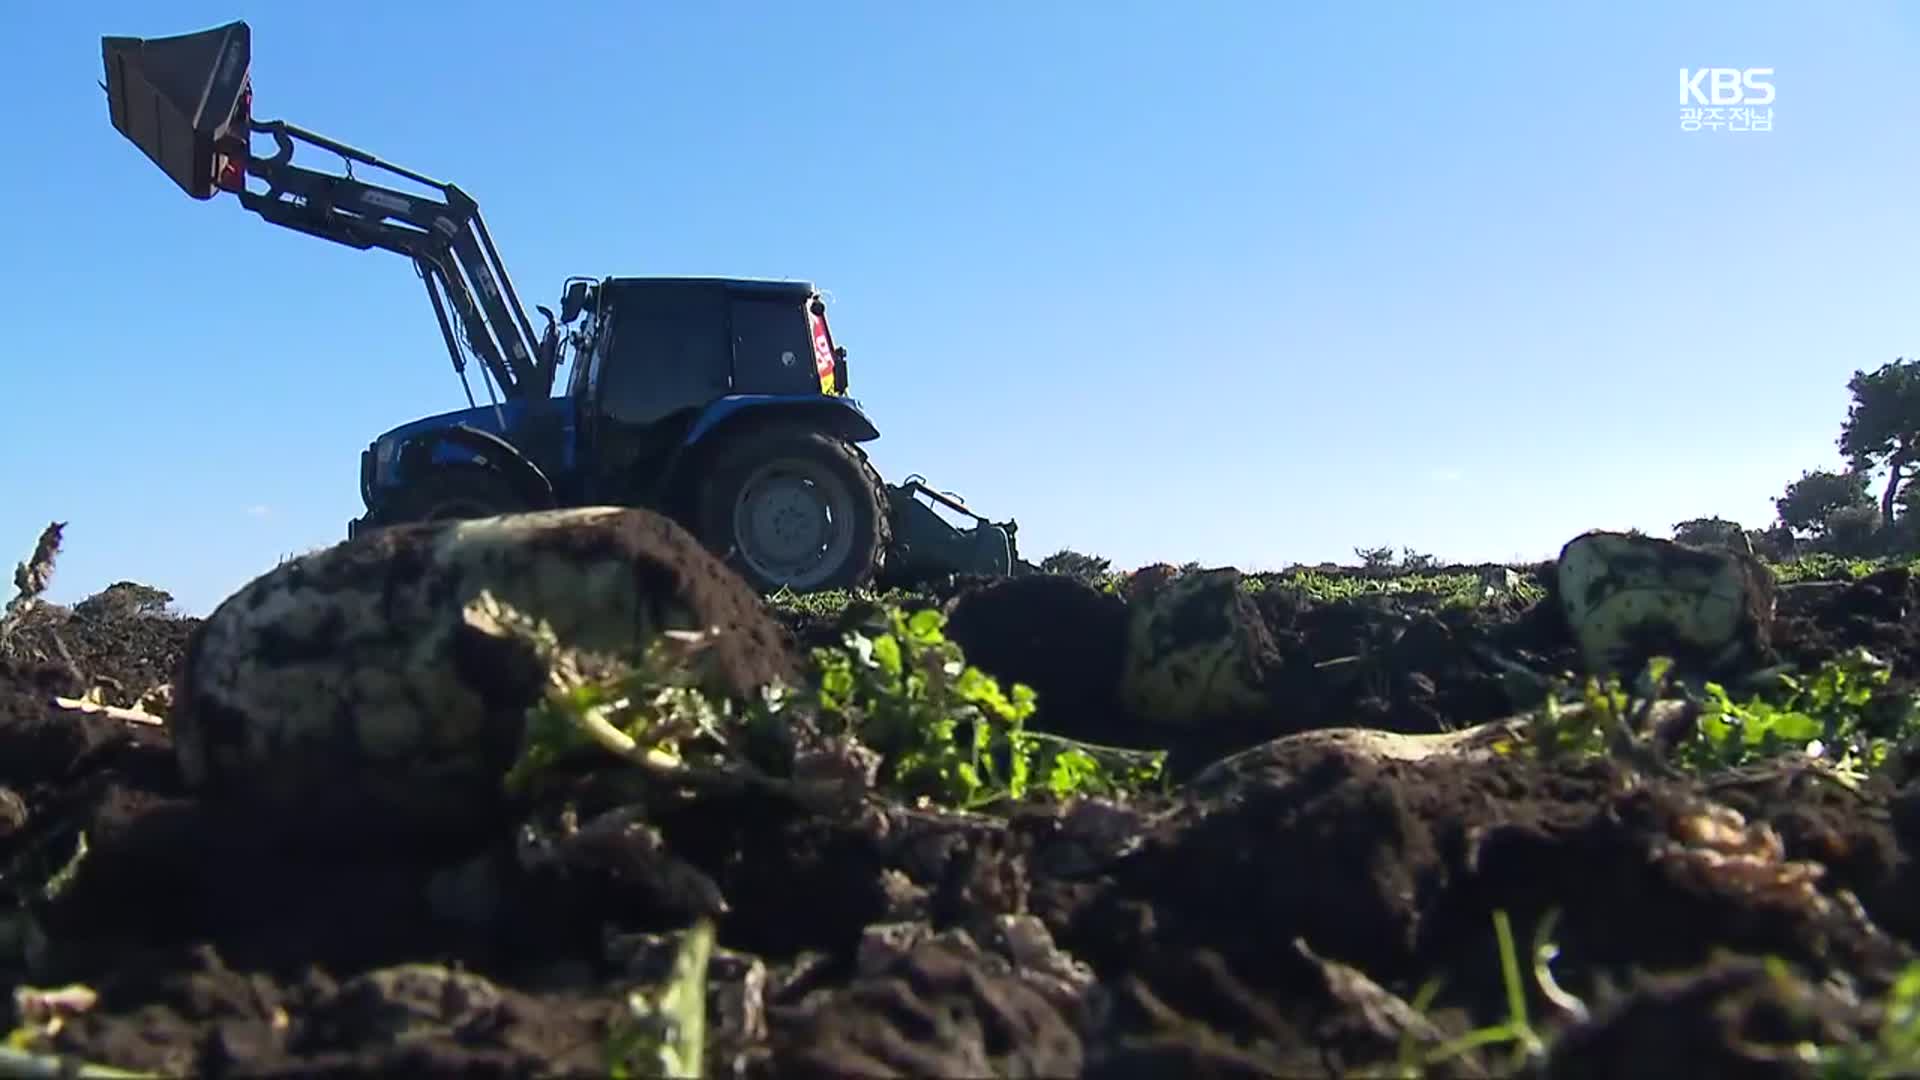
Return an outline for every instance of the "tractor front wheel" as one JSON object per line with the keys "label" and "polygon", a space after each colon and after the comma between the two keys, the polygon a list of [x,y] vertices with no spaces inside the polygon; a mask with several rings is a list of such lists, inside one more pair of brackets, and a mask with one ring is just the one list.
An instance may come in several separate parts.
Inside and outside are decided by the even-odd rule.
{"label": "tractor front wheel", "polygon": [[789,426],[748,433],[725,446],[704,471],[696,512],[699,538],[758,590],[766,594],[784,587],[803,592],[857,588],[870,582],[878,572],[888,543],[889,526],[883,485],[868,460],[848,443],[816,431]]}

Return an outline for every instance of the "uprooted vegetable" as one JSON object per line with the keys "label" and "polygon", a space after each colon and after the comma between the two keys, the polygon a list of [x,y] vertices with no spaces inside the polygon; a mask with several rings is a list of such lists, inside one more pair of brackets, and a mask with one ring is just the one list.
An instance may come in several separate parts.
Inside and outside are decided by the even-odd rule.
{"label": "uprooted vegetable", "polygon": [[826,746],[869,749],[881,759],[874,779],[891,794],[953,807],[974,808],[1043,792],[1057,798],[1087,794],[1120,795],[1152,785],[1163,777],[1164,753],[1097,746],[1025,728],[1038,703],[1031,688],[1017,683],[1010,689],[966,661],[959,646],[944,635],[941,613],[882,608],[869,628],[847,631],[840,646],[813,650],[810,684],[798,688],[775,682],[748,703],[723,701],[703,691],[702,659],[713,640],[712,632],[664,631],[636,658],[590,656],[559,641],[550,628],[513,610],[488,593],[468,608],[469,623],[488,632],[512,636],[530,645],[547,667],[547,691],[530,712],[522,754],[506,778],[511,790],[527,791],[549,772],[594,747],[658,776],[708,786],[758,785],[809,798],[795,766],[798,754]]}

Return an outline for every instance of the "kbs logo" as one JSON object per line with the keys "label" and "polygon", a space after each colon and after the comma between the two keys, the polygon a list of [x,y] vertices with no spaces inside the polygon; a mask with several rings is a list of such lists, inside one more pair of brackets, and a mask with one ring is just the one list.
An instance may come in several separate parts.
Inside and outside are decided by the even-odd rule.
{"label": "kbs logo", "polygon": [[[1755,105],[1769,105],[1775,100],[1775,90],[1768,78],[1775,72],[1773,68],[1704,68],[1690,70],[1683,67],[1680,71],[1680,103],[1722,106],[1750,104]],[[1750,97],[1750,91],[1760,95]]]}
{"label": "kbs logo", "polygon": [[1774,68],[1682,68],[1678,71],[1682,131],[1697,132],[1704,128],[1734,132],[1771,131],[1776,90],[1771,80]]}

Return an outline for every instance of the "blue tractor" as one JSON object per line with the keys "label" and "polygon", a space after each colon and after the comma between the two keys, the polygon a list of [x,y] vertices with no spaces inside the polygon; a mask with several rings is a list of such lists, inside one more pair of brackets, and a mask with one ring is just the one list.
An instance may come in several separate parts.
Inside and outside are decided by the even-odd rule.
{"label": "blue tractor", "polygon": [[[271,223],[363,250],[382,249],[410,258],[421,277],[469,407],[404,423],[376,437],[361,453],[359,482],[365,513],[348,524],[348,536],[393,524],[587,505],[647,506],[671,515],[761,591],[846,588],[946,574],[1009,575],[1017,564],[1014,521],[993,522],[916,476],[896,485],[883,482],[861,447],[879,432],[848,391],[847,351],[833,340],[822,295],[806,282],[694,277],[571,278],[563,284],[559,315],[539,305],[545,328],[536,333],[472,198],[459,189],[283,121],[256,121],[252,114],[250,28],[240,21],[197,33],[158,38],[103,37],[104,86],[114,127],[196,200],[227,195]],[[341,176],[292,164],[295,140],[338,154],[348,163]],[[354,176],[354,163],[405,178],[433,192],[427,196],[380,186]],[[469,352],[478,362],[488,401],[477,403],[467,374]],[[272,138],[272,156],[253,153],[255,134]],[[964,525],[949,523],[934,507],[962,515]]]}

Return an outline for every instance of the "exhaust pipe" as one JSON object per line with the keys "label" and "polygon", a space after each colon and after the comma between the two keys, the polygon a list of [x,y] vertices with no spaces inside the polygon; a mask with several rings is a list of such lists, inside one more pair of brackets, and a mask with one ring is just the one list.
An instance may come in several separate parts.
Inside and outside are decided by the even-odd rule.
{"label": "exhaust pipe", "polygon": [[243,190],[251,124],[250,27],[242,20],[200,32],[161,38],[102,37],[106,92],[112,125],[194,199],[207,200],[222,191]]}

